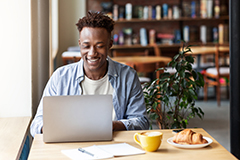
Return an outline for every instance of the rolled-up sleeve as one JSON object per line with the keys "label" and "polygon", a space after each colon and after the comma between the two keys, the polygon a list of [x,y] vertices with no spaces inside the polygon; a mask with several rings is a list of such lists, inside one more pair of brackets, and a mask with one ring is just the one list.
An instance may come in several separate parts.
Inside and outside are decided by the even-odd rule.
{"label": "rolled-up sleeve", "polygon": [[143,94],[140,82],[138,84],[138,78],[137,76],[133,83],[131,88],[129,91],[129,97],[126,110],[124,117],[126,117],[126,119],[122,119],[121,121],[125,126],[127,130],[145,130],[149,129],[149,122],[147,118],[146,112],[146,108]]}
{"label": "rolled-up sleeve", "polygon": [[30,131],[30,132],[33,138],[35,135],[36,134],[41,134],[41,130],[43,126],[43,118],[42,111],[43,113],[42,108],[42,99],[38,107],[38,109],[36,115],[31,124]]}
{"label": "rolled-up sleeve", "polygon": [[145,130],[149,129],[149,122],[147,118],[146,108],[142,87],[137,74],[133,69],[127,66],[120,64],[116,64],[116,75],[119,75],[114,78],[110,79],[111,81],[112,79],[112,85],[113,85],[116,92],[116,93],[113,104],[114,102],[115,109],[118,115],[118,120],[122,122],[125,126],[127,130]]}
{"label": "rolled-up sleeve", "polygon": [[30,132],[33,138],[35,135],[36,134],[41,134],[41,132],[43,125],[43,97],[45,96],[49,96],[56,95],[56,86],[55,88],[56,79],[58,79],[57,74],[57,72],[52,75],[52,76],[49,80],[44,90],[42,97],[38,106],[37,112],[31,124],[30,128]]}

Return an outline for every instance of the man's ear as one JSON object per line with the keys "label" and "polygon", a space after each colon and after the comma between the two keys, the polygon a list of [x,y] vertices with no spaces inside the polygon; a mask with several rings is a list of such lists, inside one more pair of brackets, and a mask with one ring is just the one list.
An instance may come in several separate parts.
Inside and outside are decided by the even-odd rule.
{"label": "man's ear", "polygon": [[113,44],[113,40],[111,38],[109,45],[109,50],[111,48]]}
{"label": "man's ear", "polygon": [[79,47],[80,45],[80,38],[78,41]]}

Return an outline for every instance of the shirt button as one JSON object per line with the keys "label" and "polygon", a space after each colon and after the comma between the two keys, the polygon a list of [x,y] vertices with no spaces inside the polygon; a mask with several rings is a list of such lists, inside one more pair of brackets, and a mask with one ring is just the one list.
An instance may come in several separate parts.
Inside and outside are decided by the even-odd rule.
{"label": "shirt button", "polygon": [[113,75],[116,77],[117,77],[117,74]]}

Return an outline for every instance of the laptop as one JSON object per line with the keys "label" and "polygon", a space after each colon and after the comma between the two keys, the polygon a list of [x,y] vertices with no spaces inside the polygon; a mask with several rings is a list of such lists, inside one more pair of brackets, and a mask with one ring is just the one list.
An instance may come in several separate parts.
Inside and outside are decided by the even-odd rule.
{"label": "laptop", "polygon": [[112,140],[112,112],[113,110],[112,95],[78,95],[74,96],[47,96],[43,97],[43,142],[59,142],[82,141],[105,141]]}

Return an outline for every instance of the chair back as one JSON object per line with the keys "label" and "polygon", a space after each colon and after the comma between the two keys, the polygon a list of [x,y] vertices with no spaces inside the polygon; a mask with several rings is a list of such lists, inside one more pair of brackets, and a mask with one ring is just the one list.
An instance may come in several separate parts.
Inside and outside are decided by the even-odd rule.
{"label": "chair back", "polygon": [[161,51],[155,42],[153,45],[152,43],[153,49],[154,47],[154,52],[155,56],[161,56]]}
{"label": "chair back", "polygon": [[[220,71],[220,67],[221,69],[224,65],[225,66],[229,67],[227,63],[226,65],[226,59],[228,55],[229,57],[229,47],[227,46],[222,46],[216,45],[215,56],[215,65],[218,75],[217,73],[218,78],[222,76],[224,76],[229,77],[229,73],[225,75],[225,73],[221,73]],[[224,63],[222,65],[221,61],[223,58]]]}
{"label": "chair back", "polygon": [[[151,73],[152,73],[157,69],[157,65],[153,63],[144,63],[129,62],[125,63],[125,64],[135,69],[138,73],[142,73],[144,77],[151,77]],[[124,52],[119,50],[114,50],[113,53],[113,57],[134,56],[149,56],[149,50],[147,49],[143,50],[145,51],[127,52],[128,51]]]}

